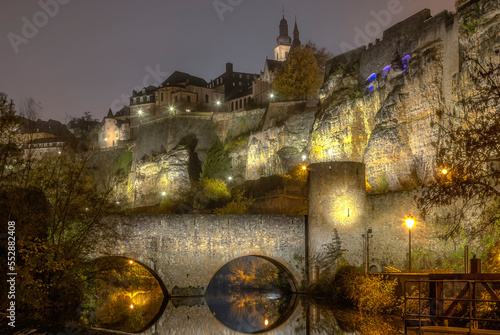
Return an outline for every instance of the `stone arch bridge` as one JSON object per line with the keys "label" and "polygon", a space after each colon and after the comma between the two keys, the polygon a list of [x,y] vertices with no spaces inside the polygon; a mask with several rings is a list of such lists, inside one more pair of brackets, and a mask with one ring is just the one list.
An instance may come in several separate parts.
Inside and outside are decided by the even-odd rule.
{"label": "stone arch bridge", "polygon": [[306,278],[306,220],[304,216],[247,215],[241,216],[191,215],[132,215],[108,217],[104,220],[115,220],[123,236],[112,243],[101,242],[92,255],[93,258],[112,256],[126,257],[146,265],[161,282],[171,296],[192,296],[204,294],[211,280],[218,270],[232,260],[245,256],[258,256],[266,259],[285,271],[294,290],[298,292],[301,284]]}

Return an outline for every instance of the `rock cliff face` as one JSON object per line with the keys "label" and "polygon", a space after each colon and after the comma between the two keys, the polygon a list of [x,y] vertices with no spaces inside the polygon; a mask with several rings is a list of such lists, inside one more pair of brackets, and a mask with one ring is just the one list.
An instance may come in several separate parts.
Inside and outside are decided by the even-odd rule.
{"label": "rock cliff face", "polygon": [[[408,190],[434,180],[439,172],[435,162],[435,147],[441,114],[458,110],[458,97],[469,89],[468,65],[459,59],[462,53],[492,56],[499,45],[500,2],[493,0],[467,1],[458,7],[456,14],[443,12],[431,17],[429,10],[424,10],[384,32],[383,40],[336,57],[327,62],[325,81],[320,94],[321,104],[312,107],[304,102],[271,103],[268,108],[236,113],[216,113],[212,115],[173,116],[147,122],[142,125],[134,156],[135,172],[128,182],[134,184],[141,181],[134,199],[142,198],[145,203],[159,202],[158,194],[164,191],[170,196],[190,187],[190,181],[197,178],[192,172],[194,164],[201,164],[209,147],[218,137],[226,144],[232,161],[234,184],[272,174],[283,174],[296,165],[301,164],[305,155],[307,164],[332,161],[365,162],[367,181],[374,189],[382,181],[386,181],[390,190]],[[143,159],[153,153],[154,161]],[[129,190],[138,187],[129,185]]]}
{"label": "rock cliff face", "polygon": [[128,187],[129,199],[132,203],[133,207],[151,206],[162,202],[166,197],[175,199],[181,196],[182,192],[186,190],[186,185],[190,185],[189,172],[189,150],[186,148],[179,148],[168,153],[148,157],[147,159],[136,162],[132,168],[132,172],[129,176]]}

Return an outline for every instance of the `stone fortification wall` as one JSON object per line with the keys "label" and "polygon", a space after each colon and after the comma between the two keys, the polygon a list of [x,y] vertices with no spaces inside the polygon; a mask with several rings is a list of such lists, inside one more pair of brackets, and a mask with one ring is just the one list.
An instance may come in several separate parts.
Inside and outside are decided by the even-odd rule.
{"label": "stone fortification wall", "polygon": [[[227,141],[255,130],[261,122],[267,109],[253,109],[255,110],[233,112],[229,113],[213,113],[213,120],[215,127],[216,134],[221,140],[223,142]],[[229,134],[229,138],[227,138]]]}
{"label": "stone fortification wall", "polygon": [[[309,199],[308,236],[309,252],[311,259],[325,251],[325,245],[332,242],[336,230],[346,250],[346,259],[350,264],[361,265],[363,261],[363,249],[360,243],[361,237],[366,231],[366,200],[365,171],[363,163],[347,162],[316,163],[309,166]],[[320,265],[310,261],[310,280],[314,281],[318,278]]]}
{"label": "stone fortification wall", "polygon": [[211,116],[191,115],[182,115],[167,116],[143,123],[139,127],[139,131],[135,153],[136,159],[141,159],[146,155],[153,153],[163,153],[168,152],[184,142],[184,140],[188,140],[195,139],[196,143],[194,150],[202,160],[206,152],[217,138],[213,121]]}

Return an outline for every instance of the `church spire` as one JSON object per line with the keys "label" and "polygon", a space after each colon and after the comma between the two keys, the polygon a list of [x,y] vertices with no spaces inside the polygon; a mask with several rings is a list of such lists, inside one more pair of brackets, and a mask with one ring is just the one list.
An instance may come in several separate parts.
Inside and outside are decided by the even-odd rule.
{"label": "church spire", "polygon": [[288,34],[288,24],[283,14],[283,17],[281,21],[280,22],[279,31],[280,29],[280,34],[277,40],[278,45],[291,45],[291,39]]}
{"label": "church spire", "polygon": [[295,23],[294,30],[293,34],[294,34],[293,46],[300,46],[301,44],[299,36],[300,35],[297,24],[297,19],[295,15]]}

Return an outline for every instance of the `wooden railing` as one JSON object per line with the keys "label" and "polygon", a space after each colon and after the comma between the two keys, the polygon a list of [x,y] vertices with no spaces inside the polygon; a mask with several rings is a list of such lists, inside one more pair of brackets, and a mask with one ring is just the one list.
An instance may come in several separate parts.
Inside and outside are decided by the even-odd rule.
{"label": "wooden railing", "polygon": [[429,326],[456,327],[468,329],[468,333],[472,334],[474,329],[500,329],[500,274],[447,274],[445,275],[431,275],[429,280],[406,281],[404,285],[404,306],[405,328],[412,327],[420,328]]}

